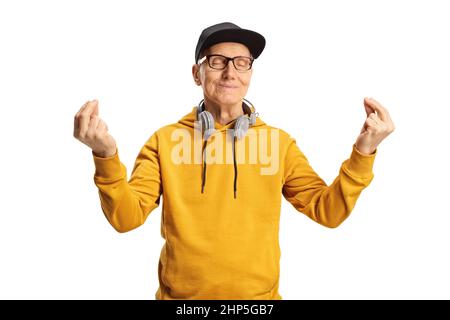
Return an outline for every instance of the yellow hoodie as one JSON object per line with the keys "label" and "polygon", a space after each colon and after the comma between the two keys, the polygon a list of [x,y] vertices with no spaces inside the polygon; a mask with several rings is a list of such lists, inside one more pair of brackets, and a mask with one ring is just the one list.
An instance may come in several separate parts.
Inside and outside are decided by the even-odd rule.
{"label": "yellow hoodie", "polygon": [[[280,251],[278,235],[282,195],[300,212],[322,225],[333,228],[338,226],[351,212],[362,190],[367,187],[373,178],[372,170],[376,151],[370,155],[363,155],[353,146],[350,158],[343,162],[336,178],[329,187],[314,171],[292,137],[282,130],[269,126],[259,118],[240,141],[227,139],[236,119],[225,126],[215,123],[216,132],[203,145],[196,123],[196,107],[176,123],[162,127],[151,135],[137,157],[131,177],[128,182],[126,167],[120,162],[118,152],[113,157],[103,158],[93,156],[96,169],[94,181],[99,190],[102,209],[110,224],[119,232],[127,232],[142,225],[152,210],[159,206],[161,194],[163,199],[161,226],[161,233],[165,241],[160,257],[158,270],[159,282],[156,299],[282,299],[279,293]],[[256,144],[249,141],[255,137],[260,138]],[[255,144],[257,149],[255,161]]]}

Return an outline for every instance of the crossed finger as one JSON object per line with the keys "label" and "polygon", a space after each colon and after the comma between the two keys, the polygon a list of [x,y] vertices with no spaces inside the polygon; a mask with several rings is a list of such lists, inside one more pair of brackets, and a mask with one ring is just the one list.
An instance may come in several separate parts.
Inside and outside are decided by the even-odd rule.
{"label": "crossed finger", "polygon": [[381,121],[386,122],[392,122],[390,115],[387,109],[380,104],[379,102],[372,98],[366,99],[365,97],[364,102],[364,106],[368,107],[376,112]]}
{"label": "crossed finger", "polygon": [[87,101],[86,103],[82,105],[82,106],[76,114],[74,118],[74,129],[79,129],[80,125],[79,117],[82,112],[84,111],[91,101]]}

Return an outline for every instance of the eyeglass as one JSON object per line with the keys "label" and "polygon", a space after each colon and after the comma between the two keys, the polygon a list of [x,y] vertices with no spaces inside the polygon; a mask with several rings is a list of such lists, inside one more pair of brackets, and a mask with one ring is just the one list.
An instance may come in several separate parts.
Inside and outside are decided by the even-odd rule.
{"label": "eyeglass", "polygon": [[208,61],[208,65],[213,69],[222,70],[226,68],[230,60],[232,61],[234,66],[236,70],[241,71],[247,71],[251,69],[254,58],[250,57],[242,56],[237,56],[232,58],[217,54],[213,54],[211,55],[207,55],[198,61],[199,65],[206,60]]}

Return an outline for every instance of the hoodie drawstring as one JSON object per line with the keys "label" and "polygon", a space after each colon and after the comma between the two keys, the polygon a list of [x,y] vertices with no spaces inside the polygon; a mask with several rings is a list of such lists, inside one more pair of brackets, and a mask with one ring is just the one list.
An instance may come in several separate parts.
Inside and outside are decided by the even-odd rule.
{"label": "hoodie drawstring", "polygon": [[234,171],[234,197],[236,200],[237,188],[237,171],[236,156],[235,149],[236,137],[234,137],[233,142],[233,148],[232,146],[233,153]]}
{"label": "hoodie drawstring", "polygon": [[[235,145],[237,138],[233,136],[233,141],[232,150],[233,154],[234,174],[234,184],[233,188],[234,194],[234,199],[236,199],[237,193],[237,178],[238,174],[237,167],[236,158]],[[203,145],[202,152],[202,160],[203,158],[202,165],[202,184],[201,193],[204,193],[204,189],[206,182],[206,165],[207,167],[206,160],[206,155],[205,151],[207,144],[207,140],[205,140]]]}
{"label": "hoodie drawstring", "polygon": [[205,140],[203,145],[202,152],[202,160],[203,158],[202,165],[202,186],[201,193],[205,192],[204,191],[204,187],[206,182],[206,156],[205,151],[207,143],[207,141]]}

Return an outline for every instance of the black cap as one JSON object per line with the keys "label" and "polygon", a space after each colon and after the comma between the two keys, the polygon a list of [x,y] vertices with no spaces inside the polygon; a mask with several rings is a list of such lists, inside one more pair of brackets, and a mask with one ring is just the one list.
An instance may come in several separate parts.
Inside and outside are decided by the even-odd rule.
{"label": "black cap", "polygon": [[223,42],[236,42],[244,44],[249,50],[255,60],[261,53],[265,46],[265,38],[260,34],[251,30],[243,29],[232,23],[228,22],[224,22],[209,27],[203,30],[198,41],[195,52],[195,62],[197,63],[200,58],[201,52],[206,49],[215,44]]}

